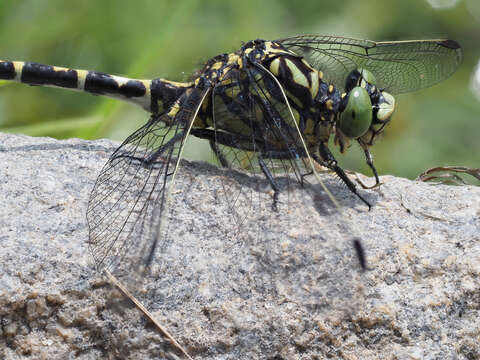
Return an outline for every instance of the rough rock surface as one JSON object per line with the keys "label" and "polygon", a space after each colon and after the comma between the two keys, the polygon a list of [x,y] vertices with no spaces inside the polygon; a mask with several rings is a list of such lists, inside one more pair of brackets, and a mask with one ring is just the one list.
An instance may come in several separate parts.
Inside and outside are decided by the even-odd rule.
{"label": "rough rock surface", "polygon": [[[471,186],[456,187],[424,184],[387,176],[381,178],[383,185],[377,190],[361,190],[374,205],[370,212],[328,173],[321,176],[345,208],[345,218],[331,211],[324,195],[294,186],[288,200],[288,213],[260,212],[246,233],[256,232],[257,236],[238,235],[232,229],[232,217],[225,213],[218,190],[225,178],[241,187],[249,187],[249,177],[216,168],[205,163],[192,163],[185,161],[178,176],[170,223],[171,244],[144,283],[138,286],[136,294],[195,359],[480,359],[480,188]],[[134,359],[179,359],[183,358],[130,303],[112,289],[94,269],[86,244],[88,236],[85,214],[89,193],[103,164],[118,144],[106,140],[91,142],[74,139],[66,141],[0,134],[0,359],[96,359],[101,358]],[[351,240],[353,227],[361,236],[370,270],[361,272]],[[258,192],[252,185],[251,194]]]}

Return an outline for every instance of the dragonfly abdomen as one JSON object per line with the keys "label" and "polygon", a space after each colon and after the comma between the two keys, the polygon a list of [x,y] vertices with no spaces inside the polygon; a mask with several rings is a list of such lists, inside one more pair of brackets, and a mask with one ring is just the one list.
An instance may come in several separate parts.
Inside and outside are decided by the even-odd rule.
{"label": "dragonfly abdomen", "polygon": [[108,74],[101,72],[67,68],[30,62],[10,61],[0,61],[0,79],[20,82],[35,86],[45,86],[70,89],[114,98],[134,103],[150,112],[157,113],[169,107],[183,92],[191,84],[172,82],[162,79],[148,80],[134,79]]}
{"label": "dragonfly abdomen", "polygon": [[11,80],[35,86],[48,86],[88,92],[97,95],[101,95],[115,98],[135,103],[150,111],[150,86],[151,80],[139,80],[116,76],[94,71],[67,68],[41,64],[32,62],[8,61],[0,61],[0,78],[6,80]]}

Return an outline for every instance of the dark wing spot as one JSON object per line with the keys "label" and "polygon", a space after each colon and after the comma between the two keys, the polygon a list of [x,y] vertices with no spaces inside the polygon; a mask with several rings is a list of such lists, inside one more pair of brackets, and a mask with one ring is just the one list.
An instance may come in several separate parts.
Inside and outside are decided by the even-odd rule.
{"label": "dark wing spot", "polygon": [[457,42],[453,40],[443,40],[445,41],[438,42],[438,44],[447,48],[453,49],[455,50],[461,48],[461,47],[458,42]]}

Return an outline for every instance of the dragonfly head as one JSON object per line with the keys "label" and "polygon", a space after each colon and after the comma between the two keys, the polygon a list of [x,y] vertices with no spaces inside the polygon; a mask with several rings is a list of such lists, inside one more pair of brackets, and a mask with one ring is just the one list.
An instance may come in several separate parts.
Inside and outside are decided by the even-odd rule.
{"label": "dragonfly head", "polygon": [[375,77],[370,71],[363,69],[355,69],[347,76],[345,88],[345,93],[342,97],[342,103],[340,107],[340,114],[337,123],[337,127],[344,136],[351,139],[359,139],[366,145],[372,145],[377,137],[382,133],[385,126],[389,121],[394,110],[395,106],[395,100],[392,95],[382,90],[377,88]]}

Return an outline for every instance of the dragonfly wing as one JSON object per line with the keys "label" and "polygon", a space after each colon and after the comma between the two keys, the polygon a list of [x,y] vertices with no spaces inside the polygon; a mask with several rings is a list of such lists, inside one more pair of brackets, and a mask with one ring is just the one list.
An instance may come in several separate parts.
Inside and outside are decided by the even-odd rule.
{"label": "dragonfly wing", "polygon": [[91,193],[87,211],[87,219],[90,231],[89,247],[99,269],[116,270],[120,264],[128,271],[144,269],[152,261],[154,253],[159,241],[166,241],[162,229],[165,221],[169,195],[185,142],[198,111],[210,88],[206,86],[198,86],[189,90],[177,100],[168,112],[152,116],[148,123],[140,128],[127,138],[124,142],[111,156],[103,168]]}
{"label": "dragonfly wing", "polygon": [[[242,232],[249,218],[256,219],[266,212],[271,212],[273,199],[271,191],[274,186],[281,188],[280,194],[286,192],[289,196],[291,186],[301,180],[308,171],[303,162],[304,151],[299,146],[299,137],[290,114],[278,86],[264,70],[253,66],[230,70],[223,80],[216,85],[212,92],[212,107],[214,135],[211,144],[224,166],[249,172],[259,188],[255,192],[249,187],[238,187],[235,181],[223,180],[223,191],[229,210],[234,216],[238,230]],[[278,210],[283,213],[289,203],[280,198]],[[244,209],[241,215],[238,209]],[[268,189],[268,193],[261,190]]]}
{"label": "dragonfly wing", "polygon": [[332,83],[340,89],[344,88],[346,76],[353,70],[360,68],[368,69],[375,75],[378,87],[382,88],[393,94],[409,92],[431,86],[443,80],[452,75],[462,62],[463,53],[459,44],[452,40],[423,40],[380,42],[343,37],[331,36],[305,35],[278,40],[286,48],[305,57],[311,65],[324,73],[324,79]]}

